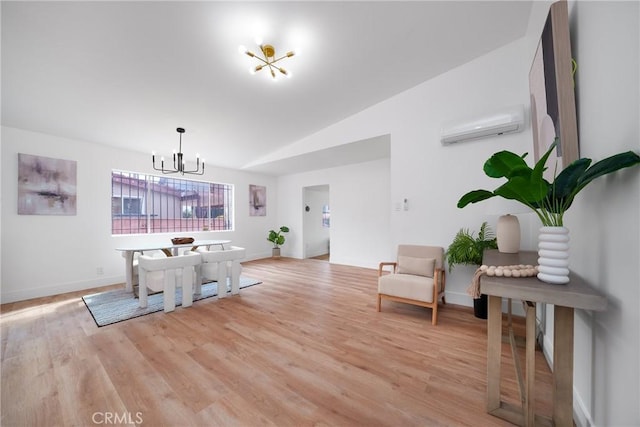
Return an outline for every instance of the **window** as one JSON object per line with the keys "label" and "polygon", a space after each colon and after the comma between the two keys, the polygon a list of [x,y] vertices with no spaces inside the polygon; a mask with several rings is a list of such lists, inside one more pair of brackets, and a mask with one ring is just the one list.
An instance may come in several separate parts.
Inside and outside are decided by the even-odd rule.
{"label": "window", "polygon": [[323,205],[322,210],[322,226],[328,228],[330,227],[330,210],[329,205]]}
{"label": "window", "polygon": [[209,230],[233,230],[233,185],[214,183],[175,178],[161,177],[130,172],[112,171],[112,234],[135,234]]}
{"label": "window", "polygon": [[130,198],[122,197],[119,199],[122,209],[121,213],[124,215],[136,215],[142,213],[141,208],[141,199],[137,198]]}

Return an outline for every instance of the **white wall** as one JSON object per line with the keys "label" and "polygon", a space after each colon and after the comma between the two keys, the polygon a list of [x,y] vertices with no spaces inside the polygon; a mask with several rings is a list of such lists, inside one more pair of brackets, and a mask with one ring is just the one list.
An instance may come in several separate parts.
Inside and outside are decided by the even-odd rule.
{"label": "white wall", "polygon": [[[498,214],[488,205],[474,205],[461,210],[456,207],[458,199],[469,190],[482,187],[495,188],[497,184],[485,176],[482,168],[484,161],[495,151],[506,149],[521,153],[532,150],[532,140],[529,126],[521,133],[450,145],[442,146],[439,138],[442,123],[453,119],[484,114],[506,106],[529,103],[528,82],[529,61],[525,39],[508,45],[374,106],[298,142],[282,152],[295,153],[309,146],[315,150],[386,134],[390,135],[391,146],[389,196],[379,215],[389,217],[389,223],[384,225],[390,239],[386,247],[367,251],[371,255],[334,252],[334,245],[342,236],[333,222],[336,205],[334,186],[331,187],[332,207],[332,263],[339,254],[342,262],[351,263],[351,257],[358,256],[358,265],[374,267],[382,260],[394,260],[397,243],[431,244],[448,247],[456,233],[461,227],[477,229],[485,219],[495,228]],[[474,269],[457,268],[447,278],[447,300],[457,304],[472,305],[472,299],[465,293]],[[532,249],[535,245],[530,235],[531,223],[538,220],[531,214],[519,215],[523,231],[522,248]],[[296,176],[279,179],[280,198],[295,197],[296,186],[283,185],[284,182],[296,182]],[[408,210],[394,211],[394,205],[408,198]],[[363,181],[362,185],[352,187],[355,193],[374,187]],[[288,212],[287,207],[280,203],[279,212]],[[343,230],[349,235],[355,231],[350,226]],[[363,209],[356,205],[356,213]]]}
{"label": "white wall", "polygon": [[[574,416],[578,426],[636,426],[640,424],[640,296],[640,172],[637,167],[595,181],[582,191],[565,217],[565,225],[571,229],[571,269],[607,296],[609,309],[600,313],[577,310],[575,314],[574,363]],[[596,161],[622,151],[640,151],[640,32],[640,4],[636,2],[573,1],[569,3],[572,53],[578,64],[575,87],[581,157],[588,157]],[[528,37],[531,43],[537,42],[548,8],[548,3],[534,2]],[[544,346],[548,361],[553,351],[553,306],[547,306]]]}
{"label": "white wall", "polygon": [[303,209],[309,206],[309,211],[304,210],[303,217],[303,224],[304,258],[308,258],[328,254],[330,241],[330,228],[323,225],[323,206],[330,206],[330,192],[328,184],[322,186],[304,187],[303,204]]}
{"label": "white wall", "polygon": [[[566,223],[571,231],[571,268],[607,296],[609,306],[606,312],[593,313],[578,310],[575,316],[575,351],[574,384],[579,424],[605,426],[640,426],[640,167],[596,180],[580,193],[566,217]],[[570,20],[573,55],[577,62],[576,93],[581,157],[588,157],[596,161],[616,153],[631,150],[640,153],[640,2],[589,2],[579,1],[570,5]]]}
{"label": "white wall", "polygon": [[288,240],[282,250],[284,255],[303,258],[303,239],[302,237],[304,208],[303,199],[303,188],[316,185],[328,184],[330,188],[331,218],[331,262],[333,263],[375,268],[381,260],[393,260],[387,256],[390,245],[389,210],[389,158],[352,165],[284,176],[278,178],[278,207],[280,223],[289,226],[291,230]]}
{"label": "white wall", "polygon": [[[1,248],[1,301],[8,302],[61,293],[124,281],[124,260],[115,248],[132,242],[141,236],[111,236],[111,172],[113,168],[152,174],[149,155],[12,128],[2,127]],[[234,184],[235,188],[235,232],[197,232],[160,234],[143,237],[165,242],[176,235],[186,235],[198,238],[229,239],[236,245],[247,248],[247,259],[270,257],[270,243],[266,240],[267,232],[277,221],[277,180],[273,177],[226,169],[210,167],[204,176],[198,179]],[[77,216],[17,215],[17,153],[23,153],[78,161],[77,191],[78,197]],[[249,217],[249,184],[267,186],[267,217]],[[99,266],[104,271],[102,275],[97,274]]]}

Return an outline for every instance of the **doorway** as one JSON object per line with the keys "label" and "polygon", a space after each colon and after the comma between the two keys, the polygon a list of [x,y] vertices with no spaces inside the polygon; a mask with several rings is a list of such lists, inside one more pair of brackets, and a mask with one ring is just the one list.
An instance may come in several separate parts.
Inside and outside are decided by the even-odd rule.
{"label": "doorway", "polygon": [[303,187],[303,257],[329,261],[330,257],[330,231],[331,227],[330,196],[330,188],[328,184]]}

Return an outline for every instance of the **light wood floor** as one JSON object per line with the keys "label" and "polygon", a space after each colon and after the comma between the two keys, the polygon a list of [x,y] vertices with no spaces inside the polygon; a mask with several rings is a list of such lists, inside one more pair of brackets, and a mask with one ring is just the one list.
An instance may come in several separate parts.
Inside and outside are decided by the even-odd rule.
{"label": "light wood floor", "polygon": [[[98,329],[81,299],[86,291],[3,305],[1,317],[1,426],[106,425],[107,416],[112,425],[143,421],[143,425],[262,426],[426,426],[439,425],[499,426],[508,424],[485,413],[486,361],[486,321],[473,317],[472,309],[448,304],[440,310],[438,327],[431,326],[430,309],[384,301],[382,313],[375,312],[376,278],[375,270],[335,265],[315,260],[280,259],[245,262],[243,275],[263,280],[262,284],[242,290],[240,295],[222,300],[208,299],[196,302],[191,308],[178,308],[172,314],[156,313]],[[550,415],[551,376],[541,353],[537,351],[537,405],[540,413]],[[518,403],[513,366],[505,343],[503,354],[503,399]]]}

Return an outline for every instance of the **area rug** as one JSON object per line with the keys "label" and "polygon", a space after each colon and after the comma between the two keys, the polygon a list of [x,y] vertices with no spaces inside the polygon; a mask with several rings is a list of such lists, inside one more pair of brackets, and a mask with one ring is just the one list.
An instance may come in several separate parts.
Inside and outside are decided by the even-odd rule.
{"label": "area rug", "polygon": [[[98,327],[100,327],[127,320],[163,310],[164,306],[162,293],[158,293],[148,296],[148,304],[146,308],[140,308],[138,299],[134,297],[133,292],[128,292],[123,289],[119,289],[83,296],[82,298]],[[193,302],[218,295],[217,286],[217,282],[211,282],[202,285],[202,293],[199,295],[194,295]],[[261,281],[241,276],[240,279],[240,289],[256,285],[261,283]],[[176,306],[182,305],[182,288],[176,289]],[[231,285],[227,283],[228,291]]]}

